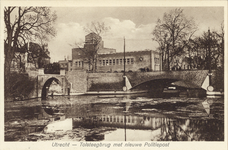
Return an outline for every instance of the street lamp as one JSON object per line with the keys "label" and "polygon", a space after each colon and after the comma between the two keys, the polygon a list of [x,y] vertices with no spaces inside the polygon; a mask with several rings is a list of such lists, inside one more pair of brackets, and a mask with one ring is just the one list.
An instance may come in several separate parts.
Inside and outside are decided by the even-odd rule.
{"label": "street lamp", "polygon": [[208,72],[209,80],[209,85],[207,89],[209,91],[213,91],[213,87],[211,85],[211,79],[212,75],[211,66],[211,40],[210,29],[208,29],[208,40],[209,38],[208,43],[208,60],[209,74]]}
{"label": "street lamp", "polygon": [[124,38],[124,61],[123,59],[124,63],[124,72],[123,79],[124,83],[123,87],[123,91],[126,91],[127,90],[126,86],[126,82],[125,69],[125,62],[126,64],[125,57],[125,36]]}

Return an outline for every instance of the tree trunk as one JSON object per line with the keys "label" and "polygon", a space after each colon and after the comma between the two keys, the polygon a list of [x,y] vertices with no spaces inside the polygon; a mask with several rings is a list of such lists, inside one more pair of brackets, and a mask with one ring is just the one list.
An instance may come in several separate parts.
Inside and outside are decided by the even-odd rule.
{"label": "tree trunk", "polygon": [[5,100],[7,100],[8,94],[9,89],[10,89],[9,85],[10,77],[10,71],[11,63],[12,59],[10,58],[8,57],[10,56],[6,56],[5,58],[4,69],[4,84],[5,96],[4,94]]}
{"label": "tree trunk", "polygon": [[169,59],[170,61],[169,56],[170,58],[169,51],[169,45],[167,45],[167,69],[169,72],[170,68],[170,62]]}
{"label": "tree trunk", "polygon": [[5,53],[4,68],[4,86],[5,94],[4,96],[6,100],[8,95],[7,92],[8,92],[10,87],[8,86],[10,79],[10,71],[12,59],[14,58],[14,47],[11,47],[11,41],[13,40],[9,39],[8,40],[9,43],[5,44],[4,47],[5,45],[4,49]]}

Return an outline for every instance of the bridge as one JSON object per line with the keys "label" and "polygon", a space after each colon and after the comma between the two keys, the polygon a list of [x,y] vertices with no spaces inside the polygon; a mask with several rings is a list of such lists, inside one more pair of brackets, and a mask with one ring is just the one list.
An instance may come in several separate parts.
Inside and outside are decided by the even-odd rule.
{"label": "bridge", "polygon": [[[184,71],[170,71],[148,72],[134,72],[126,73],[126,77],[128,78],[130,85],[131,85],[130,90],[138,89],[142,89],[143,88],[145,84],[149,84],[152,86],[156,87],[160,85],[164,86],[176,81],[181,81],[183,85],[187,88],[201,88],[208,74],[208,70],[188,70]],[[123,78],[123,74],[121,73],[91,73],[89,74],[88,75],[87,85],[88,87],[88,91],[115,91],[122,90],[124,85]]]}
{"label": "bridge", "polygon": [[41,97],[42,99],[46,99],[50,86],[53,82],[53,81],[57,83],[61,88],[61,95],[69,95],[73,93],[85,93],[87,90],[87,83],[86,85],[87,79],[87,73],[84,71],[74,71],[68,72],[66,75],[65,70],[60,70],[60,74],[44,74],[44,70],[43,69],[39,69],[39,72],[37,76],[37,97]]}
{"label": "bridge", "polygon": [[201,88],[202,85],[205,79],[208,74],[208,70],[193,70],[189,71],[185,70],[186,71],[169,71],[151,72],[146,72],[139,74],[128,74],[127,76],[132,86],[132,89],[136,88],[136,87],[146,83],[149,82],[151,82],[151,84],[157,84],[160,82],[165,82],[165,84],[168,84],[172,82],[178,81],[182,81],[182,85],[186,87],[187,88]]}
{"label": "bridge", "polygon": [[[62,90],[62,95],[66,95],[70,94],[71,95],[79,93],[85,93],[89,91],[122,91],[124,83],[123,80],[123,73],[87,73],[84,71],[79,71],[75,70],[66,73],[62,70],[60,74],[43,74],[38,75],[37,96],[44,98],[47,96],[49,88],[53,81],[54,81],[60,85]],[[131,86],[130,90],[137,90],[145,88],[151,88],[163,87],[169,84],[177,81],[181,81],[183,85],[187,88],[201,88],[208,74],[208,70],[188,70],[184,71],[170,71],[148,72],[135,72],[125,73],[128,79]]]}
{"label": "bridge", "polygon": [[68,83],[66,79],[65,75],[53,74],[40,74],[42,75],[38,75],[37,84],[37,95],[38,97],[42,97],[42,99],[46,99],[46,97],[48,93],[50,86],[53,82],[53,81],[60,85],[61,86],[62,94],[65,95],[66,95],[67,91]]}

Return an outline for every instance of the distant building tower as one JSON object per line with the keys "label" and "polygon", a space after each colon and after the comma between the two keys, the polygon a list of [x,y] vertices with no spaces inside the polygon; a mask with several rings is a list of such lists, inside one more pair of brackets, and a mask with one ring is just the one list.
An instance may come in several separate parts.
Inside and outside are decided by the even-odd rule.
{"label": "distant building tower", "polygon": [[116,51],[116,49],[110,48],[104,48],[104,42],[103,42],[101,37],[95,33],[94,32],[85,36],[85,43],[83,48],[73,48],[72,51],[72,67],[74,70],[78,70],[82,69],[89,70],[92,68],[91,65],[91,60],[89,59],[93,59],[95,58],[94,55],[102,54],[103,53],[108,54],[117,52]]}

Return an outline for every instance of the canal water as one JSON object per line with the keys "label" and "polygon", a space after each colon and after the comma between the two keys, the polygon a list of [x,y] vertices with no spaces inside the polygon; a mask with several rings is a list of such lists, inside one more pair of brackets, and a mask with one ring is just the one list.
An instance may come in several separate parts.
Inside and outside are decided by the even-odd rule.
{"label": "canal water", "polygon": [[224,98],[218,98],[216,99],[202,98],[173,97],[169,98],[155,98],[143,95],[120,96],[104,95],[102,96],[58,96],[50,97],[46,100],[35,99],[24,101],[5,102],[5,141],[48,141],[52,140],[73,141],[224,141]]}

